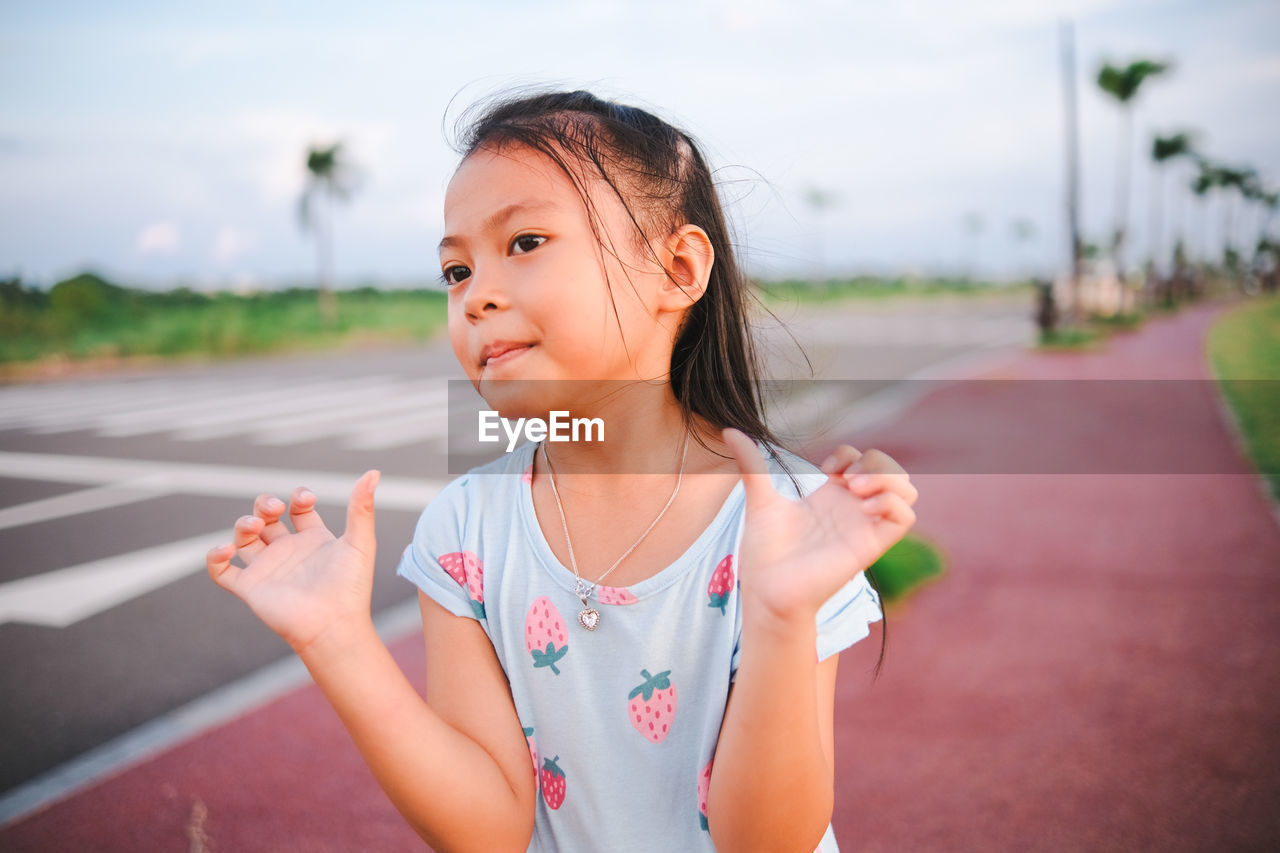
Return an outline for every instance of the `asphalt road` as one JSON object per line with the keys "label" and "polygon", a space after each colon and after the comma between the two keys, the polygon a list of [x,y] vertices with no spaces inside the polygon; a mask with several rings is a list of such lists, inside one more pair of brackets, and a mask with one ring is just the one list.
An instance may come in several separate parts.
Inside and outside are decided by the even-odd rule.
{"label": "asphalt road", "polygon": [[[375,614],[416,598],[412,586],[395,576],[394,568],[422,507],[450,476],[445,441],[450,425],[445,406],[447,380],[462,377],[449,348],[442,343],[419,348],[248,360],[213,365],[122,371],[109,375],[0,387],[0,651],[0,796],[170,711],[290,655],[288,648],[237,600],[211,583],[202,569],[204,551],[227,538],[231,525],[262,490],[284,495],[297,484],[312,487],[331,526],[341,528],[347,493],[359,474],[375,466],[383,471],[377,515],[379,550],[374,593]],[[836,423],[847,433],[870,398],[891,402],[903,379],[968,359],[1019,350],[1033,338],[1029,299],[840,305],[778,313],[788,328],[763,330],[766,358],[773,375],[794,381],[781,387],[778,415],[800,439],[818,437]]]}

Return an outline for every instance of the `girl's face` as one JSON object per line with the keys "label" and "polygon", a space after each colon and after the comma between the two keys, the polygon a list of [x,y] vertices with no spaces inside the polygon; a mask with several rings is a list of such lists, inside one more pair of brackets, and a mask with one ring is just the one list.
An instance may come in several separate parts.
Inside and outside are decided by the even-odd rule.
{"label": "girl's face", "polygon": [[658,291],[667,280],[662,265],[636,248],[635,230],[624,207],[608,187],[593,180],[590,194],[599,219],[600,238],[593,233],[582,199],[566,175],[545,156],[522,146],[509,146],[500,151],[482,148],[469,155],[454,174],[445,196],[445,236],[440,245],[441,268],[449,290],[448,327],[455,354],[477,390],[498,409],[496,380],[627,380],[667,376],[676,325],[659,309]]}

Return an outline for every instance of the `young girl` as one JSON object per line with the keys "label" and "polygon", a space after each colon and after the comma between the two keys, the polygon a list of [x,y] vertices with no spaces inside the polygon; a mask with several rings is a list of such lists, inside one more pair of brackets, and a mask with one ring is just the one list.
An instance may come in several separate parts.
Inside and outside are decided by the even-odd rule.
{"label": "young girl", "polygon": [[314,511],[315,495],[298,488],[288,503],[264,494],[234,528],[234,542],[209,551],[208,568],[215,582],[240,597],[297,652],[334,707],[389,797],[416,832],[437,850],[643,851],[838,850],[832,834],[834,693],[838,652],[865,636],[881,611],[863,572],[913,525],[916,491],[901,468],[883,453],[842,446],[818,468],[780,448],[763,422],[745,308],[746,292],[706,160],[690,137],[646,112],[577,92],[534,95],[499,103],[473,123],[447,194],[440,265],[449,291],[449,334],[456,355],[478,392],[504,417],[546,416],[553,409],[603,421],[608,441],[531,442],[449,484],[425,510],[397,571],[418,586],[429,670],[425,703],[405,678],[373,630],[369,607],[375,551],[373,496],[380,472],[368,471],[352,489],[344,534],[336,539]]}

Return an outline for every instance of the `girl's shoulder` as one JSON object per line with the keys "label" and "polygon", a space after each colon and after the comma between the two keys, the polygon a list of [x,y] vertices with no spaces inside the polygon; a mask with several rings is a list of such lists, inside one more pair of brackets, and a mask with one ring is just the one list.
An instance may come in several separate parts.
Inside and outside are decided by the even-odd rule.
{"label": "girl's shoulder", "polygon": [[804,497],[825,483],[827,477],[816,464],[779,445],[759,442],[761,453],[769,468],[774,486],[780,494],[790,497]]}
{"label": "girl's shoulder", "polygon": [[473,468],[449,481],[428,504],[423,513],[456,513],[464,511],[469,506],[482,505],[493,506],[495,501],[509,500],[513,501],[518,497],[520,485],[530,479],[535,443],[526,442],[513,450],[488,463]]}

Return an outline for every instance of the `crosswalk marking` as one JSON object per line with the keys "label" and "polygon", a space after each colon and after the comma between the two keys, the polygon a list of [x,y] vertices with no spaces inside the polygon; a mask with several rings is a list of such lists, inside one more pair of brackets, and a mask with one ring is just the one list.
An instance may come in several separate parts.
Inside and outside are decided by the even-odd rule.
{"label": "crosswalk marking", "polygon": [[156,589],[204,567],[204,557],[209,549],[228,540],[228,531],[221,530],[173,542],[0,584],[0,624],[12,621],[63,628]]}
{"label": "crosswalk marking", "polygon": [[[300,484],[309,488],[317,495],[318,503],[345,507],[357,475],[347,475],[326,471],[245,467],[53,454],[0,452],[0,472],[3,476],[87,485],[100,485],[126,483],[149,477],[167,477],[173,485],[169,493],[246,499],[250,501],[263,491],[285,496]],[[377,507],[398,510],[421,510],[445,483],[440,480],[391,476],[384,474],[376,491]]]}
{"label": "crosswalk marking", "polygon": [[99,435],[120,438],[162,433],[180,441],[203,441],[242,435],[259,444],[285,446],[323,438],[333,439],[350,449],[393,448],[440,436],[448,405],[447,378],[407,379],[383,374],[288,385],[275,380],[211,379],[180,383],[143,383],[102,380],[103,386],[44,386],[40,388],[0,389],[0,428],[23,429],[43,435],[89,430]]}
{"label": "crosswalk marking", "polygon": [[[317,495],[317,504],[345,507],[356,478],[331,472],[251,468],[92,457],[0,452],[0,472],[7,476],[100,486],[0,511],[0,527],[80,513],[167,493],[238,498],[246,501],[246,510],[258,493],[268,492],[286,497],[296,486],[305,485]],[[0,622],[19,621],[62,628],[202,569],[207,549],[230,540],[230,523],[222,530],[0,584]],[[416,512],[424,508],[445,484],[438,480],[382,476],[375,499],[378,508]]]}
{"label": "crosswalk marking", "polygon": [[173,491],[168,474],[156,474],[125,482],[109,484],[0,509],[0,529],[4,529],[41,522],[148,500]]}

